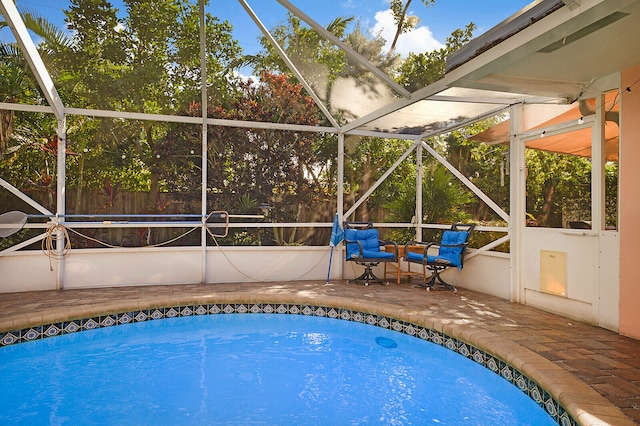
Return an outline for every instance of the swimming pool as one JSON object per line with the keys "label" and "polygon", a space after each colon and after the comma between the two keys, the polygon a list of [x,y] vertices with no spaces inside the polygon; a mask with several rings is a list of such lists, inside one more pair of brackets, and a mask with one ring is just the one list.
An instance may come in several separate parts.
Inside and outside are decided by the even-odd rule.
{"label": "swimming pool", "polygon": [[22,422],[30,424],[172,424],[258,423],[275,424],[426,424],[555,424],[543,410],[515,387],[483,367],[443,347],[400,333],[361,323],[309,316],[256,314],[252,315],[204,315],[149,321],[70,334],[2,348],[0,371],[0,423]]}

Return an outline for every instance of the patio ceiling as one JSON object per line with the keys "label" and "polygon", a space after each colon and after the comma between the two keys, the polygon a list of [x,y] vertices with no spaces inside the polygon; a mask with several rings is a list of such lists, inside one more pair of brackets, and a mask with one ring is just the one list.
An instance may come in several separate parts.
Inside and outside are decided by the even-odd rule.
{"label": "patio ceiling", "polygon": [[[447,74],[444,79],[410,94],[401,93],[381,80],[366,83],[346,76],[334,88],[331,99],[332,112],[339,111],[347,121],[338,128],[340,132],[367,135],[387,135],[406,138],[428,136],[450,130],[492,115],[514,104],[570,104],[618,88],[617,71],[640,62],[640,2],[635,0],[538,0],[473,41],[451,57],[447,63]],[[617,140],[617,125],[608,126],[609,134],[616,128],[616,135],[607,134],[610,146]],[[591,155],[583,147],[572,150],[582,155]]]}

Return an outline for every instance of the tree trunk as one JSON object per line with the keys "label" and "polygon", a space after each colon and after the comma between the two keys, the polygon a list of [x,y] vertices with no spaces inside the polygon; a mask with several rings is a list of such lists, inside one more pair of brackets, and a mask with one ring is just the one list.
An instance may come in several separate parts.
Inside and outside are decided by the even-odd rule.
{"label": "tree trunk", "polygon": [[13,130],[13,126],[14,112],[12,111],[0,110],[0,159],[7,153],[7,149],[8,141],[11,135]]}
{"label": "tree trunk", "polygon": [[549,183],[549,184],[544,192],[544,202],[542,208],[542,217],[540,221],[541,226],[549,226],[549,221],[553,208],[553,203],[555,192],[555,186],[553,183]]}
{"label": "tree trunk", "polygon": [[396,45],[400,34],[402,33],[402,29],[404,22],[409,6],[412,1],[413,0],[407,0],[407,2],[403,10],[402,15],[398,23],[396,33],[390,47],[390,53],[392,54],[395,50]]}

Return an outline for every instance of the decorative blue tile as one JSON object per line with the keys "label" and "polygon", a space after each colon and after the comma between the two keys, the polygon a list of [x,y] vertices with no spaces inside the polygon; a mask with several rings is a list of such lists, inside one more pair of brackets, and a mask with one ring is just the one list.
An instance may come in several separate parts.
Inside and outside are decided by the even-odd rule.
{"label": "decorative blue tile", "polygon": [[209,313],[212,314],[219,314],[222,312],[222,308],[218,305],[214,305],[216,304],[209,306]]}
{"label": "decorative blue tile", "polygon": [[243,304],[239,304],[241,305],[236,305],[235,309],[236,313],[238,313],[243,314],[248,312],[249,310],[247,306]]}
{"label": "decorative blue tile", "polygon": [[195,314],[198,315],[206,315],[208,312],[207,308],[201,305],[198,305],[195,310]]}
{"label": "decorative blue tile", "polygon": [[352,321],[360,323],[364,322],[364,317],[362,313],[358,312],[357,312],[352,315]]}
{"label": "decorative blue tile", "polygon": [[70,321],[66,323],[64,323],[64,325],[63,329],[64,333],[74,333],[80,330],[81,328],[80,324],[80,320],[73,320],[75,321]]}
{"label": "decorative blue tile", "polygon": [[143,311],[133,312],[135,322],[143,322],[148,320],[148,314]]}
{"label": "decorative blue tile", "polygon": [[514,384],[523,392],[527,394],[529,394],[529,379],[520,372],[517,370],[515,370],[515,375]]}
{"label": "decorative blue tile", "polygon": [[431,335],[431,341],[436,344],[441,345],[443,345],[444,341],[444,339],[442,335],[440,333],[436,332],[432,332]]}
{"label": "decorative blue tile", "polygon": [[486,356],[485,358],[485,353],[481,350],[474,347],[472,350],[472,354],[471,359],[477,363],[482,365],[485,366]]}
{"label": "decorative blue tile", "polygon": [[491,371],[497,374],[499,374],[500,366],[499,368],[499,363],[497,359],[489,355],[486,361],[486,367]]}
{"label": "decorative blue tile", "polygon": [[304,306],[302,309],[302,313],[306,316],[308,316],[313,315],[314,311],[311,307],[307,306]]}
{"label": "decorative blue tile", "polygon": [[543,406],[544,402],[542,394],[539,387],[538,386],[535,382],[531,381],[530,380],[529,387],[529,394],[531,399],[538,404],[538,405]]}
{"label": "decorative blue tile", "polygon": [[17,336],[18,332],[8,332],[0,334],[0,342],[3,346],[10,345],[11,345],[18,342],[19,341],[19,337]]}
{"label": "decorative blue tile", "polygon": [[289,313],[292,314],[296,315],[300,313],[300,310],[298,306],[296,305],[292,305],[290,306],[289,307]]}
{"label": "decorative blue tile", "polygon": [[560,414],[558,418],[558,423],[562,426],[574,426],[577,424],[576,423],[568,413],[561,407],[560,408]]}
{"label": "decorative blue tile", "polygon": [[324,308],[320,307],[317,307],[314,312],[314,315],[320,317],[324,317],[326,316],[326,312]]}
{"label": "decorative blue tile", "polygon": [[161,319],[164,317],[164,313],[159,309],[155,309],[150,313],[150,317],[155,320],[160,319]]}
{"label": "decorative blue tile", "polygon": [[546,399],[544,404],[545,410],[551,417],[557,420],[558,416],[558,405],[557,401],[553,398],[549,396]]}
{"label": "decorative blue tile", "polygon": [[180,311],[180,316],[191,316],[193,315],[193,311],[192,307],[188,306],[184,306]]}
{"label": "decorative blue tile", "polygon": [[119,314],[118,313],[117,318],[118,323],[123,324],[127,324],[133,321],[133,317],[132,313],[127,313],[129,312],[125,313]]}
{"label": "decorative blue tile", "polygon": [[22,339],[26,341],[36,340],[37,339],[41,337],[40,334],[39,330],[35,329],[36,328],[31,328],[22,333]]}
{"label": "decorative blue tile", "polygon": [[390,326],[389,320],[388,319],[383,317],[378,322],[378,326],[384,328],[388,329]]}
{"label": "decorative blue tile", "polygon": [[455,352],[457,349],[457,342],[456,340],[452,338],[447,336],[445,340],[444,346],[448,349]]}
{"label": "decorative blue tile", "polygon": [[255,304],[251,306],[250,311],[250,312],[255,314],[260,313],[262,312],[262,308],[260,305],[256,304]]}
{"label": "decorative blue tile", "polygon": [[44,333],[46,336],[47,337],[52,337],[61,334],[62,330],[57,326],[54,324],[52,324],[48,326],[44,332]]}
{"label": "decorative blue tile", "polygon": [[100,326],[103,327],[110,327],[116,324],[116,317],[111,315],[107,315],[109,316],[102,317],[100,320]]}
{"label": "decorative blue tile", "polygon": [[226,314],[230,314],[235,313],[235,309],[233,305],[228,304],[224,306],[223,311]]}
{"label": "decorative blue tile", "polygon": [[287,307],[285,305],[281,304],[281,306],[280,304],[276,310],[276,312],[279,314],[286,314],[288,311]]}
{"label": "decorative blue tile", "polygon": [[458,342],[458,353],[463,356],[467,358],[470,358],[471,356],[471,352],[468,345],[462,342]]}
{"label": "decorative blue tile", "polygon": [[346,310],[342,310],[340,315],[341,319],[348,321],[351,320],[351,314],[350,312]]}
{"label": "decorative blue tile", "polygon": [[502,378],[510,382],[511,383],[513,383],[514,379],[513,371],[511,366],[506,365],[502,365],[501,368],[500,374]]}
{"label": "decorative blue tile", "polygon": [[274,311],[274,307],[272,305],[268,304],[263,306],[263,312],[269,314],[273,313]]}
{"label": "decorative blue tile", "polygon": [[337,311],[333,308],[332,308],[328,311],[327,316],[330,318],[337,319],[339,315]]}
{"label": "decorative blue tile", "polygon": [[85,330],[91,330],[99,327],[99,322],[92,318],[89,318],[89,319],[82,321],[82,329]]}

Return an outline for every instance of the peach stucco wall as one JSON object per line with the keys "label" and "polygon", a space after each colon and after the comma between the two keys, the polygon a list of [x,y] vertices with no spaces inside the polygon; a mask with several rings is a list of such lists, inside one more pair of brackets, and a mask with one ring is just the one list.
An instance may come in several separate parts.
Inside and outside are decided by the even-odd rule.
{"label": "peach stucco wall", "polygon": [[[640,339],[640,263],[639,259],[640,245],[640,188],[638,184],[640,179],[640,84],[633,85],[640,79],[640,64],[632,68],[623,70],[621,76],[621,104],[620,187],[620,222],[619,226],[620,238],[620,310],[619,333]],[[631,87],[631,91],[626,91],[627,87]]]}

